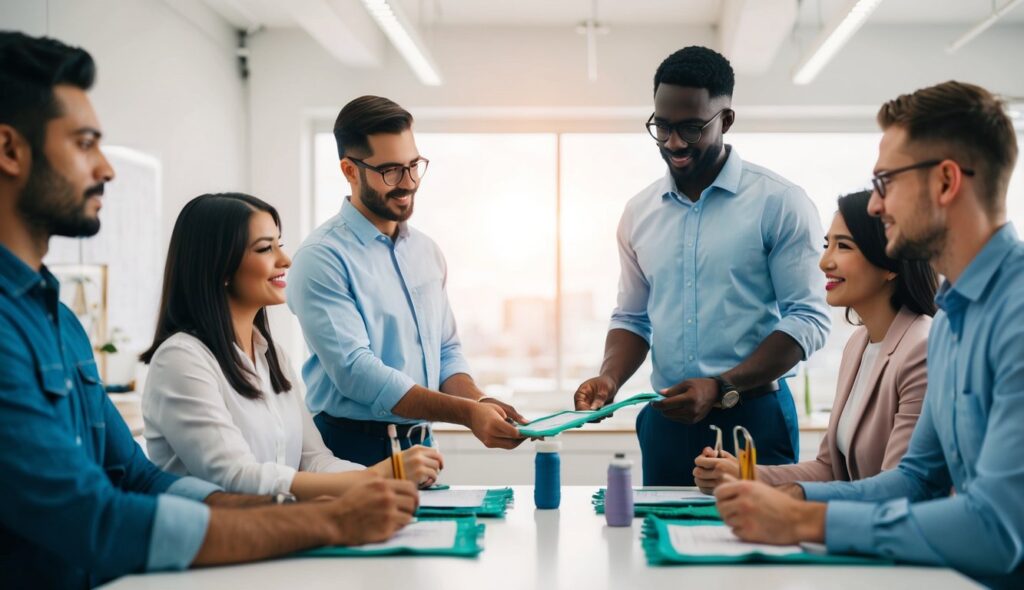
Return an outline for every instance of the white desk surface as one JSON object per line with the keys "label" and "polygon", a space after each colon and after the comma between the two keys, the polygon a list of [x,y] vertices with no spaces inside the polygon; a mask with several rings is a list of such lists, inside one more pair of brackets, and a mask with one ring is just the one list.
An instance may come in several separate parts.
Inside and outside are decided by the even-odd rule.
{"label": "white desk surface", "polygon": [[560,510],[535,510],[532,486],[515,486],[515,504],[504,519],[480,519],[487,525],[483,552],[475,559],[445,557],[319,558],[290,558],[245,565],[123,577],[106,587],[115,590],[179,588],[221,590],[225,588],[374,589],[428,590],[561,589],[599,590],[607,588],[680,589],[746,588],[808,590],[869,588],[873,590],[917,588],[944,590],[980,587],[967,578],[949,569],[913,567],[783,566],[760,565],[648,567],[640,541],[641,519],[635,519],[632,528],[607,528],[603,515],[596,515],[589,500],[596,487],[586,486],[563,487]]}

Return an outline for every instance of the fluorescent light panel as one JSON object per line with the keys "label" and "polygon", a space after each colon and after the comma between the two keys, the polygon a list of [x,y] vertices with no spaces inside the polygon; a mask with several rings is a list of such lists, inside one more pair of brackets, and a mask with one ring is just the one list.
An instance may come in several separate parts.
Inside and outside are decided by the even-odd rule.
{"label": "fluorescent light panel", "polygon": [[406,61],[419,80],[426,85],[435,86],[441,85],[442,81],[438,68],[429,55],[424,43],[399,7],[394,5],[388,0],[362,0],[363,4],[371,16],[378,24],[384,33]]}
{"label": "fluorescent light panel", "polygon": [[994,24],[1003,16],[1014,9],[1023,0],[1009,0],[1006,4],[995,10],[987,17],[969,30],[959,38],[950,44],[946,49],[947,53],[952,54],[961,48]]}
{"label": "fluorescent light panel", "polygon": [[859,29],[883,0],[853,0],[845,16],[837,26],[825,30],[815,43],[816,48],[798,67],[793,79],[794,84],[803,85],[810,83]]}

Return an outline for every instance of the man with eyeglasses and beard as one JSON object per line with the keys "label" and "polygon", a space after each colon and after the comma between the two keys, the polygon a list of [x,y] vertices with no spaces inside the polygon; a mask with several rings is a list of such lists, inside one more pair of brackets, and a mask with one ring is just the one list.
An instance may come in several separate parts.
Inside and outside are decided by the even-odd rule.
{"label": "man with eyeglasses and beard", "polygon": [[736,425],[747,427],[756,443],[758,463],[789,464],[797,461],[798,435],[795,405],[784,378],[792,375],[794,366],[822,347],[830,327],[823,278],[817,267],[818,245],[823,234],[817,212],[802,189],[771,171],[745,161],[722,138],[736,120],[731,104],[735,76],[727,59],[710,49],[691,45],[672,54],[658,67],[654,80],[654,111],[646,125],[668,167],[667,173],[627,203],[617,233],[621,270],[617,308],[613,312],[600,374],[582,383],[573,396],[576,410],[595,410],[610,402],[651,351],[653,364],[652,384],[665,398],[642,409],[637,421],[645,485],[693,485],[694,458],[715,441],[711,423],[728,432]]}
{"label": "man with eyeglasses and beard", "polygon": [[720,514],[741,540],[779,544],[823,542],[830,553],[871,555],[895,561],[956,568],[992,588],[1024,588],[1024,462],[1019,455],[1024,443],[1024,248],[1012,223],[1007,221],[1007,191],[1019,154],[1016,133],[1003,101],[982,87],[953,80],[902,95],[882,105],[876,119],[882,130],[868,211],[883,222],[890,257],[930,261],[944,280],[935,298],[938,308],[928,339],[928,384],[923,407],[906,453],[896,468],[856,482],[804,482],[773,489],[756,482],[730,482],[715,489]]}
{"label": "man with eyeglasses and beard", "polygon": [[296,251],[286,292],[289,307],[298,318],[311,353],[301,372],[308,388],[307,403],[327,446],[340,458],[370,466],[389,457],[388,428],[393,425],[403,448],[420,441],[414,433],[423,422],[440,421],[465,425],[488,447],[512,449],[524,440],[512,423],[525,421],[513,407],[483,394],[474,382],[462,351],[446,290],[447,266],[441,250],[429,237],[407,224],[414,211],[415,195],[429,162],[419,154],[412,130],[412,115],[388,98],[364,95],[342,107],[334,126],[341,171],[352,188],[339,213],[315,230]]}

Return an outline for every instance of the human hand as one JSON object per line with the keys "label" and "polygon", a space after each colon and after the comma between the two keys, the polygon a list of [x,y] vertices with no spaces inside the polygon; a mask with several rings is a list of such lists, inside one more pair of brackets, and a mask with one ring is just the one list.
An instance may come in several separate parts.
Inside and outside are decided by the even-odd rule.
{"label": "human hand", "polygon": [[517,428],[507,421],[507,415],[503,409],[496,404],[488,403],[476,403],[471,406],[471,411],[468,424],[466,424],[477,438],[486,446],[490,448],[498,448],[511,449],[520,445],[525,439],[519,432]]}
{"label": "human hand", "polygon": [[662,413],[668,419],[686,424],[693,424],[703,419],[711,410],[718,398],[719,388],[718,382],[709,378],[696,378],[685,380],[671,387],[663,389],[659,392],[667,399],[652,402],[651,406]]}
{"label": "human hand", "polygon": [[406,479],[416,484],[420,489],[429,487],[435,483],[444,465],[443,457],[440,452],[433,448],[420,445],[416,445],[402,452],[402,457]]}
{"label": "human hand", "polygon": [[722,484],[717,487],[715,494],[718,510],[724,521],[742,541],[789,545],[805,541],[822,543],[824,539],[826,505],[822,503],[799,501],[763,483],[755,481],[739,481],[727,476]]}
{"label": "human hand", "polygon": [[322,506],[332,530],[330,537],[332,545],[357,545],[385,541],[411,521],[418,504],[418,492],[413,482],[387,479],[376,477],[371,480],[354,486],[337,499],[316,506]]}
{"label": "human hand", "polygon": [[492,397],[485,397],[477,401],[480,403],[492,404],[502,409],[507,417],[508,418],[519,424],[524,424],[528,421],[511,405]]}
{"label": "human hand", "polygon": [[579,386],[573,397],[575,410],[580,411],[591,411],[601,409],[607,403],[613,399],[618,390],[618,386],[612,378],[602,375],[587,380]]}
{"label": "human hand", "polygon": [[709,447],[705,447],[700,455],[695,458],[695,466],[693,474],[697,487],[706,494],[712,494],[717,486],[724,482],[727,475],[735,479],[739,479],[739,463],[736,457],[725,451],[721,451],[721,457],[717,456],[715,450]]}

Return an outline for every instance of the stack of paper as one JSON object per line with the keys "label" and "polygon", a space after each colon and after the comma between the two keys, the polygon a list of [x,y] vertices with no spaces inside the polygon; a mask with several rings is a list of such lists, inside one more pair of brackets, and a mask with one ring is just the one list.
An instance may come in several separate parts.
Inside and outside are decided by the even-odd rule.
{"label": "stack of paper", "polygon": [[[634,512],[636,516],[656,515],[668,518],[720,519],[713,497],[704,494],[694,488],[680,488],[657,487],[634,489]],[[591,497],[596,513],[603,514],[605,510],[605,502],[606,488],[601,488]]]}
{"label": "stack of paper", "polygon": [[737,563],[778,563],[793,564],[884,565],[892,562],[873,558],[807,552],[799,545],[772,545],[743,542],[733,534],[731,530],[720,521],[682,520],[668,520],[655,516],[648,516],[644,523],[642,541],[649,565],[683,565]]}
{"label": "stack of paper", "polygon": [[479,554],[483,549],[481,540],[485,529],[484,524],[478,524],[473,516],[448,519],[420,519],[409,524],[385,542],[348,547],[341,546],[325,547],[305,552],[300,555],[318,557],[360,557],[402,555],[431,555],[473,557]]}
{"label": "stack of paper", "polygon": [[506,510],[513,500],[513,490],[508,487],[491,489],[450,489],[424,490],[420,492],[420,505],[417,512],[417,516],[469,516],[504,517]]}

